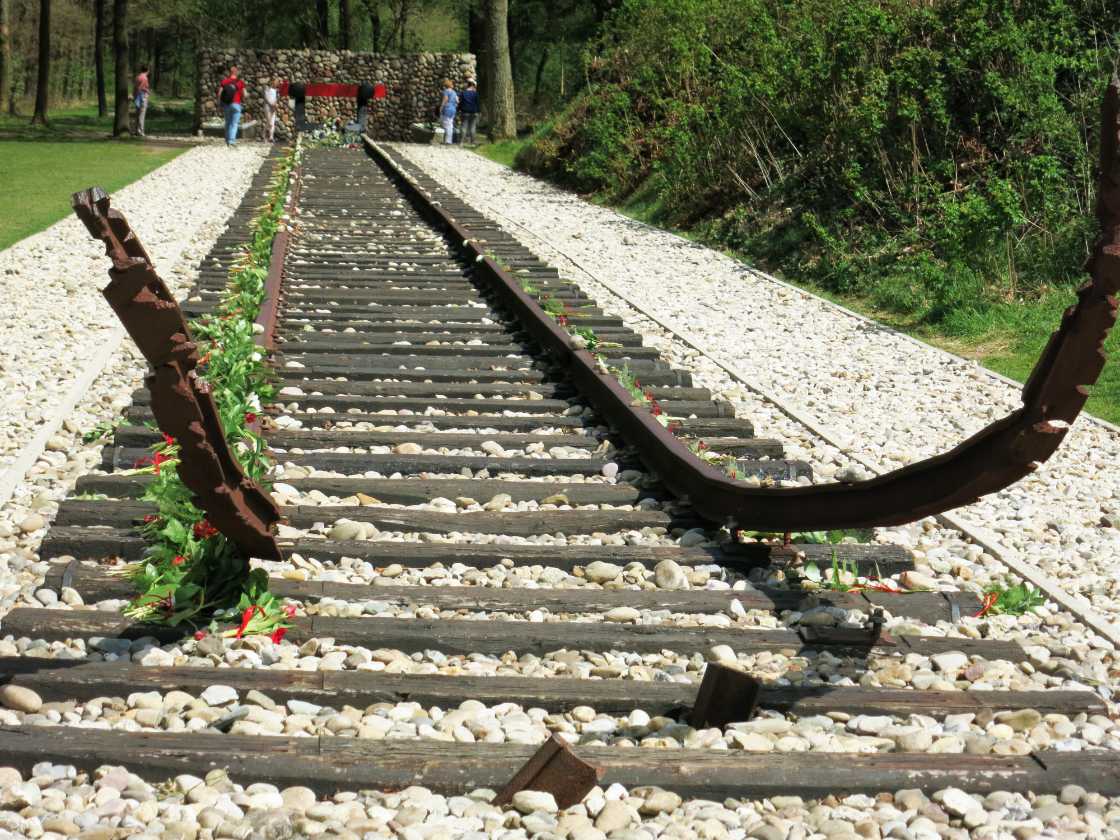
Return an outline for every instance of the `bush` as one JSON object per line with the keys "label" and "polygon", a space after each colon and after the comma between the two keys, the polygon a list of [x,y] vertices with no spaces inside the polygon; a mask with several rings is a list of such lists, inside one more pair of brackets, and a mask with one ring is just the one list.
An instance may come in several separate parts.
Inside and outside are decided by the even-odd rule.
{"label": "bush", "polygon": [[517,159],[518,166],[581,190],[615,198],[652,184],[665,222],[694,228],[712,239],[836,291],[869,295],[879,304],[937,321],[955,309],[1042,293],[1077,280],[1092,237],[1091,207],[1099,97],[1114,63],[1120,7],[1090,0],[870,0],[624,0],[586,56],[587,89],[539,133]]}

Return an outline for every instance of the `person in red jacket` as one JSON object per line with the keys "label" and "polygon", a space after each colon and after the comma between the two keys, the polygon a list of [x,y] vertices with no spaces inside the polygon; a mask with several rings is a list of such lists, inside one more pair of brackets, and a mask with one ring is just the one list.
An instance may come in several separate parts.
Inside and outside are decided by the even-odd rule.
{"label": "person in red jacket", "polygon": [[219,101],[222,106],[225,120],[225,134],[227,146],[235,146],[242,110],[244,83],[239,77],[239,68],[235,65],[230,68],[229,75],[220,82],[218,94]]}

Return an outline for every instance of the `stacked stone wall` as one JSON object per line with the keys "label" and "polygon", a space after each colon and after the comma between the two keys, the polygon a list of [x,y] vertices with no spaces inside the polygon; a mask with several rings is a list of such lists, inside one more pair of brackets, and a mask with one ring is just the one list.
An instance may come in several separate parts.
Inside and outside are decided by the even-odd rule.
{"label": "stacked stone wall", "polygon": [[[231,65],[236,64],[246,87],[243,120],[259,120],[263,115],[263,91],[269,80],[278,78],[293,83],[385,84],[387,93],[384,99],[371,101],[368,132],[377,139],[409,139],[411,124],[435,120],[443,79],[450,78],[461,91],[467,79],[475,75],[475,56],[471,54],[405,54],[399,55],[323,50],[240,50],[204,50],[199,53],[195,113],[196,131],[205,123],[222,117],[217,88]],[[311,123],[325,123],[339,117],[346,123],[356,118],[355,98],[306,97],[306,118]],[[278,134],[290,134],[294,123],[292,103],[281,96],[278,113]]]}

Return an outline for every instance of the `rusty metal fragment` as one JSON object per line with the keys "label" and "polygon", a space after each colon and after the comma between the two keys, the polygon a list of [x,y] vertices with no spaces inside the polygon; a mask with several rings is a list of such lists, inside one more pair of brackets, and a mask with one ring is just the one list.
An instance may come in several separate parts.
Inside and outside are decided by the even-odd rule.
{"label": "rusty metal fragment", "polygon": [[882,610],[876,608],[871,611],[869,619],[862,628],[856,628],[825,626],[798,626],[797,630],[800,637],[807,646],[822,646],[869,650],[877,646],[893,646],[897,643],[894,638],[882,631],[885,620]]}
{"label": "rusty metal fragment", "polygon": [[551,793],[560,809],[565,809],[582,801],[603,775],[603,770],[592,766],[576,756],[564,741],[553,735],[523,766],[497,795],[491,803],[497,806],[507,805],[512,799],[514,794],[522,790],[531,790]]}
{"label": "rusty metal fragment", "polygon": [[781,532],[867,527],[902,524],[973,503],[985,495],[999,491],[1034,472],[1055,452],[1080,412],[1105,363],[1102,346],[1117,317],[1116,291],[1120,291],[1120,81],[1114,79],[1104,96],[1097,214],[1102,232],[1087,267],[1092,279],[1078,290],[1076,305],[1067,310],[1023,389],[1022,407],[977,433],[949,451],[865,481],[786,488],[750,487],[697,458],[647,410],[631,406],[632,398],[611,373],[600,370],[594,355],[573,346],[571,336],[551,319],[510,274],[483,253],[468,230],[404,176],[391,156],[366,138],[371,155],[448,235],[475,263],[476,274],[524,324],[526,331],[566,369],[573,383],[678,497],[688,498],[695,512],[716,525]]}
{"label": "rusty metal fragment", "polygon": [[688,719],[690,725],[695,728],[723,727],[730,723],[749,721],[753,717],[762,687],[761,681],[738,669],[713,662],[708,664]]}
{"label": "rusty metal fragment", "polygon": [[94,238],[102,241],[112,262],[109,284],[102,292],[151,367],[145,382],[151,394],[151,407],[160,430],[174,438],[181,448],[176,472],[194,496],[194,503],[206,513],[208,521],[250,557],[279,560],[283,558],[271,530],[281,517],[271,497],[245,475],[228,447],[210,390],[195,369],[200,359],[180,310],[124,216],[110,207],[110,198],[100,187],[73,194],[71,206]]}

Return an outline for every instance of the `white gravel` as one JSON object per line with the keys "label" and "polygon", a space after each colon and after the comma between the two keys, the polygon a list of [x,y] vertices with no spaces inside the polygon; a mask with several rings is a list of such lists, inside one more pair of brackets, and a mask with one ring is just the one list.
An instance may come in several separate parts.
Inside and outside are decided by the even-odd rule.
{"label": "white gravel", "polygon": [[[854,457],[888,470],[947,449],[1019,405],[1019,389],[972,362],[934,349],[846,312],[821,299],[777,281],[719,253],[642,224],[466,151],[398,144],[396,149],[580,284],[607,311],[618,314],[673,359],[698,372],[704,384],[723,382],[735,404],[757,422],[760,434],[802,441],[812,452],[819,481]],[[1120,614],[1120,528],[1120,475],[1108,467],[1120,458],[1120,431],[1083,415],[1056,456],[1033,476],[960,512],[963,520],[993,532],[1001,543],[1061,582],[1066,591],[1082,597],[1115,622]],[[735,386],[713,360],[740,370],[751,385],[781,401],[842,445],[842,453],[824,445],[768,403]],[[635,305],[705,348],[707,359],[637,310]]]}
{"label": "white gravel", "polygon": [[[84,446],[80,436],[100,421],[113,420],[128,403],[131,391],[139,385],[146,366],[99,291],[108,283],[105,251],[72,216],[0,252],[0,300],[10,317],[0,319],[0,432],[0,608],[34,570],[30,565],[47,523],[76,478],[95,467],[101,442]],[[268,147],[245,144],[233,150],[211,145],[194,148],[113,195],[113,206],[126,214],[166,283],[181,297],[257,171]]]}

